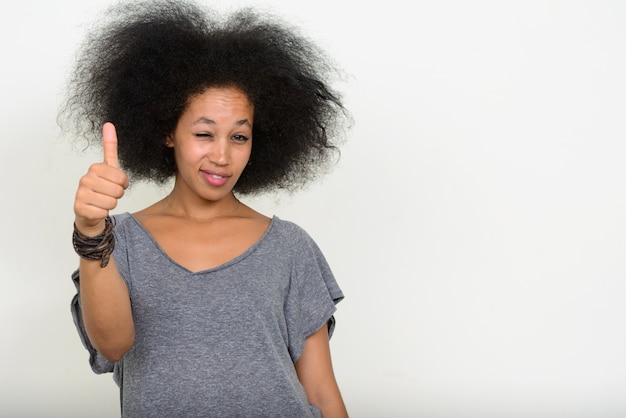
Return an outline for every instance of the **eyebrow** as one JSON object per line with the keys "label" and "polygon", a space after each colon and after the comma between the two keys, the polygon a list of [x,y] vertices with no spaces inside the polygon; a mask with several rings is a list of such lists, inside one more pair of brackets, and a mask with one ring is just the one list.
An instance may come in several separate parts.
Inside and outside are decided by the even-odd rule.
{"label": "eyebrow", "polygon": [[[214,125],[217,123],[213,120],[205,117],[201,117],[192,123],[192,126],[195,125],[203,123]],[[250,126],[250,123],[248,119],[242,119],[235,122],[235,125],[239,126],[246,125]]]}

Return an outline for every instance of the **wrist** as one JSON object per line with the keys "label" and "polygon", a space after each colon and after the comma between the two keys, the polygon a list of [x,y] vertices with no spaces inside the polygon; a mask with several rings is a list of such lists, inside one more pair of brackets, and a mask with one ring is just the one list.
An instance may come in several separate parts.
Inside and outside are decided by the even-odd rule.
{"label": "wrist", "polygon": [[90,237],[95,237],[103,233],[105,229],[106,225],[106,220],[102,219],[98,221],[90,221],[83,218],[76,216],[74,223],[74,229],[85,236]]}
{"label": "wrist", "polygon": [[104,219],[104,227],[101,233],[94,236],[90,236],[85,234],[78,229],[76,223],[74,223],[74,231],[72,237],[72,241],[75,252],[83,259],[95,261],[100,261],[100,267],[105,268],[109,261],[115,246],[115,237],[113,233],[113,229],[116,221],[110,217]]}

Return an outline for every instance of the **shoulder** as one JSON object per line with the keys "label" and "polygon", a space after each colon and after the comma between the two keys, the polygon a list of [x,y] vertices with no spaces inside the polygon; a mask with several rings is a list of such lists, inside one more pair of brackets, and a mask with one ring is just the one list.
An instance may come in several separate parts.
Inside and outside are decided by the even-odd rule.
{"label": "shoulder", "polygon": [[271,226],[274,231],[286,237],[292,237],[296,238],[301,237],[309,237],[309,234],[299,225],[292,221],[282,219],[275,215],[272,219]]}
{"label": "shoulder", "polygon": [[137,236],[139,231],[141,230],[141,226],[137,222],[133,215],[127,212],[118,214],[112,215],[114,222],[114,233],[116,237],[116,240],[121,241],[119,240],[125,241],[132,238],[130,236]]}
{"label": "shoulder", "polygon": [[126,212],[118,214],[116,214],[111,216],[114,221],[115,225],[114,226],[116,231],[120,232],[119,231],[126,228],[131,224],[134,223],[133,217],[130,213]]}
{"label": "shoulder", "polygon": [[292,250],[298,250],[304,248],[317,248],[317,245],[309,233],[302,227],[298,224],[292,221],[282,219],[276,216],[275,215],[272,219],[270,231],[271,235],[278,238],[292,248]]}

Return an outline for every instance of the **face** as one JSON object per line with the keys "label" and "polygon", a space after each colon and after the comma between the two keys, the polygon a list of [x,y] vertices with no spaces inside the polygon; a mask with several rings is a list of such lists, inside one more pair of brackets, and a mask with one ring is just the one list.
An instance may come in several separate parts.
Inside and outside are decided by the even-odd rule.
{"label": "face", "polygon": [[173,148],[177,165],[176,186],[206,200],[217,201],[229,195],[247,164],[251,153],[254,109],[246,94],[234,87],[208,88],[202,93],[191,98],[187,108],[179,119],[175,132],[168,140],[166,145]]}

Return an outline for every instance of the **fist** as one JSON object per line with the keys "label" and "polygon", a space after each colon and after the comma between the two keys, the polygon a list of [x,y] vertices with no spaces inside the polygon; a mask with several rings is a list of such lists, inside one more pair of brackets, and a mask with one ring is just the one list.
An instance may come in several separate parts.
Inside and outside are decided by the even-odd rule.
{"label": "fist", "polygon": [[129,184],[128,177],[119,167],[117,146],[118,142],[115,127],[110,123],[105,123],[102,130],[103,150],[103,162],[96,163],[90,166],[88,171],[80,180],[74,204],[75,222],[77,229],[82,233],[88,236],[94,236],[100,234],[104,228],[104,219],[109,215],[109,211],[115,208],[119,199],[123,196]]}

